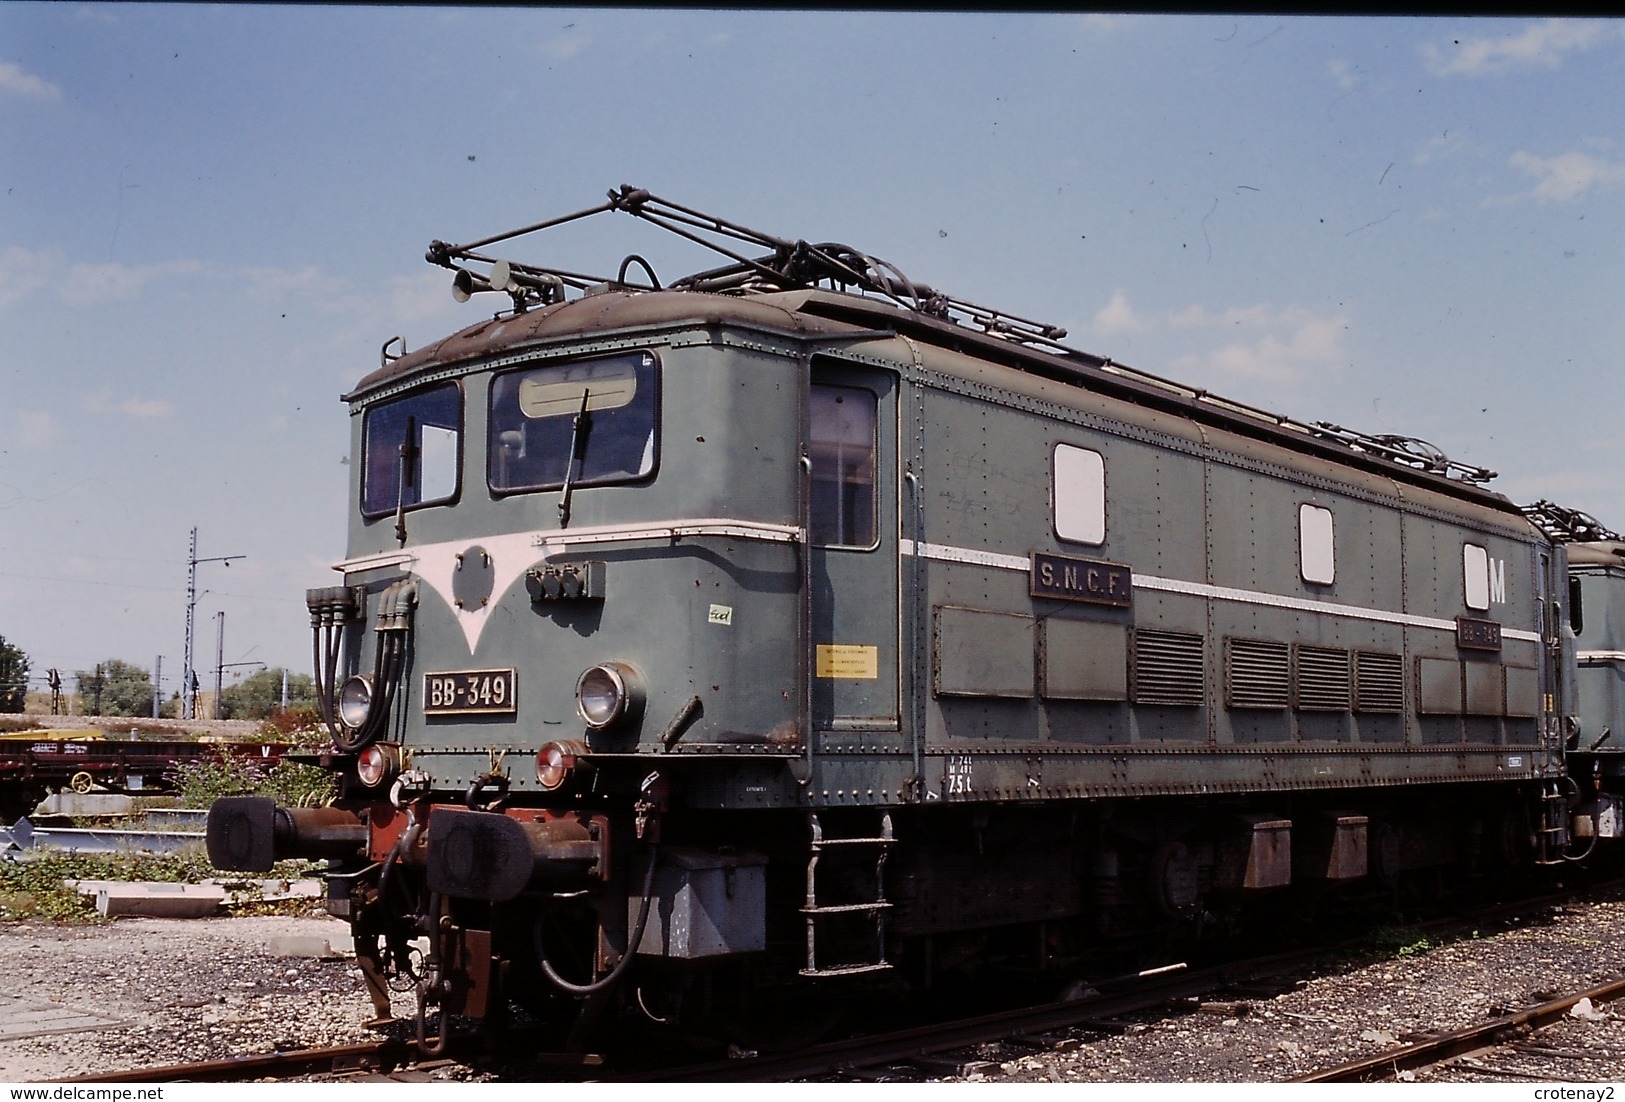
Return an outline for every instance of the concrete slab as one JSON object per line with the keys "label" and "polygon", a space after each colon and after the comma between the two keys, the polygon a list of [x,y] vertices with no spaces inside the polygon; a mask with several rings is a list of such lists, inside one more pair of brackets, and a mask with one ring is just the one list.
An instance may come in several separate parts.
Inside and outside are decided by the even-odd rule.
{"label": "concrete slab", "polygon": [[81,896],[96,897],[104,890],[121,888],[133,882],[97,880],[76,880],[68,879],[63,881],[63,886]]}
{"label": "concrete slab", "polygon": [[327,939],[311,936],[290,935],[273,937],[270,942],[270,951],[273,956],[311,958],[321,960],[330,960],[339,959],[342,955],[334,950]]}
{"label": "concrete slab", "polygon": [[[246,902],[270,902],[300,899],[316,900],[325,898],[325,885],[317,879],[285,880],[245,880],[237,878],[214,878],[201,885],[187,885],[158,882],[89,880],[63,880],[63,886],[79,895],[95,900],[101,914],[108,915],[104,907],[130,908],[140,905],[143,909],[120,909],[117,914],[175,918],[206,917],[216,913],[220,905],[230,906]],[[187,896],[187,902],[181,904],[170,897]],[[297,952],[286,955],[322,955]],[[152,908],[164,908],[164,914],[159,914]],[[103,904],[102,893],[107,893],[108,901]]]}
{"label": "concrete slab", "polygon": [[135,812],[135,800],[131,796],[113,793],[80,793],[66,791],[49,794],[36,808],[35,814],[80,817],[127,817]]}
{"label": "concrete slab", "polygon": [[105,917],[132,916],[167,918],[207,917],[218,914],[225,899],[225,893],[219,886],[156,882],[107,885],[97,893],[97,911]]}
{"label": "concrete slab", "polygon": [[10,1040],[59,1034],[107,1029],[123,1026],[125,1022],[96,1015],[57,1003],[38,1003],[8,995],[0,995],[0,1040]]}

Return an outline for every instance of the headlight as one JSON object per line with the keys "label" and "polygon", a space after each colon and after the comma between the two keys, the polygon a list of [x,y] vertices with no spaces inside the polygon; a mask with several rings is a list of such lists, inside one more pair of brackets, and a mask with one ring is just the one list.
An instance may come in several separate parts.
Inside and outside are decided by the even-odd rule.
{"label": "headlight", "polygon": [[544,790],[551,791],[562,786],[578,765],[578,755],[585,753],[587,748],[577,741],[555,741],[545,745],[537,752],[536,775],[538,783]]}
{"label": "headlight", "polygon": [[387,744],[375,744],[365,749],[360,755],[357,762],[357,771],[360,782],[366,787],[373,788],[381,786],[398,772],[400,764],[400,748]]}
{"label": "headlight", "polygon": [[341,687],[338,703],[338,712],[340,720],[348,729],[358,730],[364,726],[372,709],[373,699],[373,689],[370,679],[361,675],[356,675],[349,678]]}
{"label": "headlight", "polygon": [[592,730],[605,730],[627,720],[635,718],[642,705],[642,692],[640,680],[631,666],[618,662],[609,662],[589,668],[579,678],[576,691],[578,713]]}

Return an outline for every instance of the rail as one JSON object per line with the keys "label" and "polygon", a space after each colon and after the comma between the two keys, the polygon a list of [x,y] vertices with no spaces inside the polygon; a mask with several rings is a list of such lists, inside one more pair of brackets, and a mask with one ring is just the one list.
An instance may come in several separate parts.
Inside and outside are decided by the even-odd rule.
{"label": "rail", "polygon": [[1436,1065],[1515,1039],[1530,1031],[1544,1028],[1565,1017],[1584,999],[1594,1005],[1608,1002],[1625,995],[1625,978],[1555,999],[1525,1010],[1499,1016],[1488,1021],[1291,1079],[1292,1083],[1343,1083],[1392,1081],[1401,1074]]}

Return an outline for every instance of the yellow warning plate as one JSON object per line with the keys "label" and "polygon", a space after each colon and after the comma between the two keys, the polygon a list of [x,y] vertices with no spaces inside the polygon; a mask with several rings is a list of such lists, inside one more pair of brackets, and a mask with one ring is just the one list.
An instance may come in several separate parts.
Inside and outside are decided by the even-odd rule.
{"label": "yellow warning plate", "polygon": [[876,679],[878,675],[878,650],[877,646],[837,644],[821,644],[816,646],[816,677],[830,679]]}

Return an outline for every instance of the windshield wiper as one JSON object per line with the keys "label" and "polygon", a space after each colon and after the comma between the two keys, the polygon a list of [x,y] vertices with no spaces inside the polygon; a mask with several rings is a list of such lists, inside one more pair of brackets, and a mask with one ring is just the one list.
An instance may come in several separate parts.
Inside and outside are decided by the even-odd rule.
{"label": "windshield wiper", "polygon": [[414,474],[419,450],[415,443],[416,433],[416,417],[407,417],[405,433],[399,449],[398,486],[395,533],[398,542],[403,546],[407,538],[405,519],[406,491],[409,486],[415,486]]}
{"label": "windshield wiper", "polygon": [[590,388],[584,388],[580,409],[573,420],[570,454],[567,464],[562,496],[558,506],[561,528],[567,527],[570,515],[570,506],[574,477],[578,464],[583,463],[588,440],[592,426],[592,420],[588,410]]}

